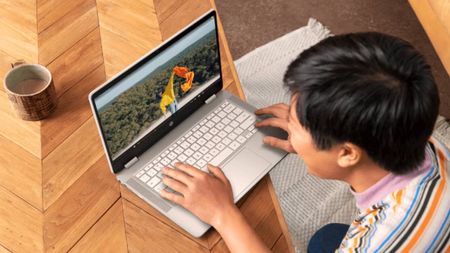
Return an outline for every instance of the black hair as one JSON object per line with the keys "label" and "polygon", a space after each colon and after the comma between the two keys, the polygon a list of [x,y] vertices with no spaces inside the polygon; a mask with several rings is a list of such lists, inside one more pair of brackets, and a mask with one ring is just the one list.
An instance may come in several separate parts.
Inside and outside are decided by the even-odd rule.
{"label": "black hair", "polygon": [[285,84],[293,94],[297,94],[296,111],[301,125],[310,132],[317,148],[321,150],[327,150],[337,143],[350,142],[365,150],[372,160],[385,169],[396,174],[403,174],[412,171],[423,163],[425,156],[425,147],[432,133],[439,109],[439,94],[429,66],[422,55],[415,50],[412,45],[402,39],[379,33],[370,32],[339,35],[328,38],[301,53],[290,65],[284,77]]}

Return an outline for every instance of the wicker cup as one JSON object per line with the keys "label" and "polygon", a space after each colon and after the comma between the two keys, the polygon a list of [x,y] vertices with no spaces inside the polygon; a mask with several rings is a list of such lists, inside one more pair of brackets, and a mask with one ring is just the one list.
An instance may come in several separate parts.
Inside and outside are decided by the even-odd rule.
{"label": "wicker cup", "polygon": [[49,70],[43,66],[38,64],[20,64],[15,63],[10,71],[6,75],[4,79],[4,86],[8,96],[11,105],[18,117],[24,120],[35,121],[43,119],[55,110],[57,102],[55,88],[53,82],[52,76]]}

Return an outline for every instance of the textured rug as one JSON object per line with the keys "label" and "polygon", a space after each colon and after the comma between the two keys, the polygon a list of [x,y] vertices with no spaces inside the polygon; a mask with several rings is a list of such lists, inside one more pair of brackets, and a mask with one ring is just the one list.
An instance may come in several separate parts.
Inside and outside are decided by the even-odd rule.
{"label": "textured rug", "polygon": [[[306,252],[307,243],[314,232],[323,225],[331,222],[350,223],[356,212],[353,196],[348,192],[348,186],[340,182],[328,180],[323,180],[307,174],[304,163],[295,155],[289,155],[273,169],[270,174],[292,237],[293,243],[298,252]],[[235,62],[238,74],[248,102],[259,108],[280,102],[289,103],[290,94],[283,86],[282,78],[288,65],[304,50],[330,35],[330,31],[314,19],[310,19],[307,25],[281,37],[247,54]]]}
{"label": "textured rug", "polygon": [[[323,180],[307,174],[304,162],[295,155],[288,155],[270,173],[272,181],[291,234],[294,246],[297,252],[306,252],[307,245],[311,235],[322,226],[332,222],[345,223],[349,224],[356,214],[354,198],[350,193],[348,185],[337,181]],[[283,36],[247,54],[235,61],[237,70],[247,101],[258,108],[281,102],[289,103],[290,94],[283,86],[282,78],[287,67],[302,51],[331,35],[330,31],[316,20],[310,19],[307,25]],[[440,118],[436,126],[435,137],[450,145],[450,128],[443,118]]]}

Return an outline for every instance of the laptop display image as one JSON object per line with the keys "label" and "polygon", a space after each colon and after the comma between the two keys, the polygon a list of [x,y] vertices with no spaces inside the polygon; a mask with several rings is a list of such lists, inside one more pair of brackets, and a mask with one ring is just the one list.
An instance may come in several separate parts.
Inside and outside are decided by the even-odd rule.
{"label": "laptop display image", "polygon": [[223,85],[216,15],[215,11],[211,10],[99,87],[90,93],[89,99],[110,168],[119,182],[160,212],[192,235],[198,237],[204,234],[210,227],[184,208],[162,198],[158,193],[163,189],[172,190],[162,183],[162,169],[166,166],[172,166],[176,162],[184,162],[206,172],[208,163],[219,166],[230,181],[235,203],[242,197],[286,155],[283,151],[263,145],[263,136],[270,135],[282,138],[286,135],[273,129],[258,130],[253,126],[257,119],[253,112],[257,109],[227,92],[222,91]]}
{"label": "laptop display image", "polygon": [[95,99],[96,105],[108,148],[113,159],[122,153],[157,125],[169,117],[210,84],[219,79],[220,72],[219,57],[217,48],[214,19],[210,20],[170,47],[153,59],[140,67],[136,72],[117,83],[116,86]]}

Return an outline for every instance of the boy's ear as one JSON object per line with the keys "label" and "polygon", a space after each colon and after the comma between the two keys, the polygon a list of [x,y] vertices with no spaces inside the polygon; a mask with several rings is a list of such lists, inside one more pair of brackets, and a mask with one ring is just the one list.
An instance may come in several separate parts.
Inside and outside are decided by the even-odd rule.
{"label": "boy's ear", "polygon": [[345,168],[353,167],[354,165],[358,164],[362,157],[363,152],[361,148],[358,146],[354,144],[347,142],[340,145],[340,149],[338,153],[338,158],[337,162],[340,167]]}

